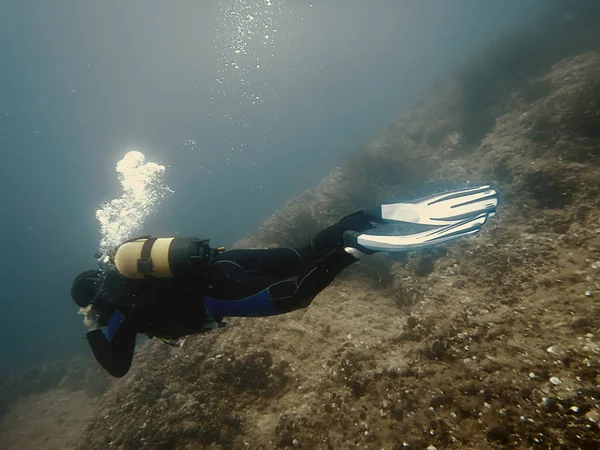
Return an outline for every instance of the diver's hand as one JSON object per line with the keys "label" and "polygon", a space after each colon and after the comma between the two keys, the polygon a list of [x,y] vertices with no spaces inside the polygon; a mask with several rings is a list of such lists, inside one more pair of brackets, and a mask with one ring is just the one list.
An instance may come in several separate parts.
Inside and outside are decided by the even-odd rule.
{"label": "diver's hand", "polygon": [[88,331],[93,331],[99,329],[100,327],[93,312],[91,304],[87,306],[80,308],[79,313],[85,316],[83,321],[84,325],[88,328]]}

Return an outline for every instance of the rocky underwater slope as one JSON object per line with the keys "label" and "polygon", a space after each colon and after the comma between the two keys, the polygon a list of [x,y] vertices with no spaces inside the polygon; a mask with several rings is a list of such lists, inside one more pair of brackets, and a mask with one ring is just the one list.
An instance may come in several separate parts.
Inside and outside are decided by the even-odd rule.
{"label": "rocky underwater slope", "polygon": [[376,139],[350,161],[333,171],[320,185],[288,203],[239,246],[259,247],[302,243],[315,231],[353,210],[385,200],[408,199],[468,183],[493,183],[502,193],[502,208],[480,235],[438,249],[396,257],[378,255],[360,262],[315,300],[310,309],[275,318],[231,320],[228,328],[186,340],[182,348],[174,349],[155,341],[140,350],[131,375],[114,383],[98,405],[96,413],[80,440],[80,449],[321,448],[480,448],[599,448],[600,436],[600,335],[600,209],[600,55],[599,8],[589,1],[570,5],[571,12],[554,11],[529,30],[501,40],[467,63],[449,83],[392,122]]}
{"label": "rocky underwater slope", "polygon": [[477,236],[437,249],[403,255],[378,255],[361,260],[318,297],[309,309],[280,317],[230,320],[227,328],[187,339],[179,349],[152,340],[139,351],[129,376],[112,382],[79,440],[79,449],[270,449],[274,448],[377,449],[600,448],[600,303],[600,28],[600,5],[590,1],[560,3],[530,29],[502,39],[466,63],[449,82],[394,120],[372,143],[324,179],[320,185],[292,200],[238,245],[245,247],[300,244],[319,229],[349,212],[378,202],[409,199],[457,186],[492,182],[501,192],[500,211]]}

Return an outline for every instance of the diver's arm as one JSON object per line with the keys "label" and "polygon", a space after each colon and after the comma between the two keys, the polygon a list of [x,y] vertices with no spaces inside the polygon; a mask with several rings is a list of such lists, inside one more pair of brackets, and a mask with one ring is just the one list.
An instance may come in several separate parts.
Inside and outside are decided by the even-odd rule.
{"label": "diver's arm", "polygon": [[100,365],[114,377],[123,377],[129,370],[132,362],[135,346],[137,333],[135,327],[125,318],[117,312],[118,316],[113,316],[118,322],[113,334],[108,339],[101,329],[92,330],[88,332],[86,337],[96,359]]}

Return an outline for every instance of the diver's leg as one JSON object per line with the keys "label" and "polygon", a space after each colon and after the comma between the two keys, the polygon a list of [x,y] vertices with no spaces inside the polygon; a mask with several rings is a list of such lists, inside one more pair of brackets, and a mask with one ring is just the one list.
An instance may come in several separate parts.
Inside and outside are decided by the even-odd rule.
{"label": "diver's leg", "polygon": [[274,248],[270,249],[247,249],[227,251],[217,256],[212,264],[234,264],[247,273],[247,274],[260,276],[282,278],[287,277],[301,269],[304,265],[303,255],[295,249],[289,248]]}
{"label": "diver's leg", "polygon": [[332,282],[337,275],[345,268],[358,260],[341,248],[333,251],[317,263],[296,276],[284,279],[274,279],[267,277],[249,275],[240,270],[236,272],[234,266],[221,268],[227,271],[227,277],[223,278],[221,283],[210,283],[207,295],[204,299],[205,308],[214,319],[219,321],[224,317],[252,317],[278,315],[309,306],[315,297]]}
{"label": "diver's leg", "polygon": [[313,237],[310,243],[302,247],[292,248],[282,248],[247,250],[233,250],[222,253],[215,258],[214,263],[235,264],[249,274],[276,278],[289,277],[298,273],[308,266],[314,264],[333,250],[343,248],[344,244],[344,231],[362,232],[374,227],[362,211],[358,211],[345,217],[335,224],[326,228]]}
{"label": "diver's leg", "polygon": [[348,266],[357,261],[355,257],[340,248],[332,251],[314,266],[306,270],[301,274],[291,279],[281,281],[269,287],[268,291],[270,298],[279,314],[302,308],[308,307],[317,295],[323,290]]}
{"label": "diver's leg", "polygon": [[228,259],[212,263],[207,267],[206,290],[206,295],[212,298],[227,301],[237,301],[254,295],[266,289],[270,286],[288,277],[273,277],[247,271],[234,261]]}

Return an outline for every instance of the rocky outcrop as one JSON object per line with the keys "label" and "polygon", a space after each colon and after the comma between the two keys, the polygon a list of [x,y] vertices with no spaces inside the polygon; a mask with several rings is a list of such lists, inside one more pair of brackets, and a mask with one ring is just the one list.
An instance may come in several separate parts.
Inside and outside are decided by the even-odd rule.
{"label": "rocky outcrop", "polygon": [[599,8],[595,2],[561,2],[540,24],[512,37],[502,39],[471,60],[453,78],[424,101],[397,117],[371,144],[335,170],[315,188],[292,200],[238,245],[254,247],[297,244],[347,212],[381,201],[414,197],[464,184],[493,183],[503,194],[500,211],[480,235],[438,249],[396,257],[381,255],[360,263],[324,292],[308,310],[273,318],[232,320],[228,328],[188,339],[180,349],[152,341],[139,352],[131,375],[112,384],[80,441],[80,449],[321,448],[517,448],[596,448],[600,440],[599,341],[593,333],[600,322],[600,209],[600,53]]}

